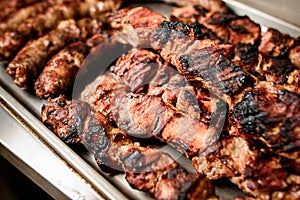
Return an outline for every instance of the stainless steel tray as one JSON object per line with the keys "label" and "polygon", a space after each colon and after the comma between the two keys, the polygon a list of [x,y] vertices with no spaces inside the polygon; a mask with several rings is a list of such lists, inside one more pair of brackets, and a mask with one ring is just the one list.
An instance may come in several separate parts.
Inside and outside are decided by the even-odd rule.
{"label": "stainless steel tray", "polygon": [[[34,135],[35,139],[42,143],[49,151],[45,155],[45,159],[54,155],[59,158],[55,161],[66,166],[72,172],[77,174],[84,183],[78,184],[77,193],[83,190],[88,194],[82,198],[90,196],[91,197],[86,199],[96,199],[100,198],[121,200],[119,199],[152,199],[148,194],[132,189],[126,181],[123,174],[114,176],[103,173],[99,170],[92,156],[85,152],[78,154],[63,143],[50,131],[40,122],[40,112],[42,104],[46,102],[38,99],[29,91],[21,89],[14,85],[10,78],[6,73],[4,67],[0,65],[0,101],[2,105],[26,130],[30,135]],[[292,25],[259,11],[233,0],[224,0],[231,9],[235,11],[239,15],[247,15],[256,22],[261,24],[264,30],[268,27],[272,27],[295,36],[300,35],[300,28]],[[234,196],[243,194],[235,187],[219,182],[217,184],[217,194],[223,199],[233,199]],[[171,5],[161,4],[152,4],[150,3],[145,5],[161,13],[168,15],[171,9]],[[35,166],[37,161],[34,159],[22,160],[27,166]],[[185,163],[189,163],[185,158],[177,156],[175,151],[167,149],[173,155],[178,157],[180,162]],[[61,184],[71,184],[64,187],[66,188],[74,188],[74,183],[66,181]],[[5,123],[2,120],[4,112],[0,110],[1,123]],[[3,132],[0,135],[0,144],[3,143]],[[42,147],[37,147],[36,152],[43,151]],[[21,148],[18,147],[18,142],[16,148],[21,150],[29,147],[25,146]],[[89,192],[85,187],[90,188]],[[64,194],[68,191],[62,191]],[[72,198],[69,194],[67,197]]]}

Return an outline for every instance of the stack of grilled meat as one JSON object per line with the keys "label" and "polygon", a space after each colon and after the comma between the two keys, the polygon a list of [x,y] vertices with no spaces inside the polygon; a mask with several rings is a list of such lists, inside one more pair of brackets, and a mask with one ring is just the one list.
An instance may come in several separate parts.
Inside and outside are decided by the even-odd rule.
{"label": "stack of grilled meat", "polygon": [[[300,199],[300,92],[299,88],[300,70],[300,40],[271,28],[261,34],[261,27],[246,16],[239,16],[234,13],[220,0],[179,1],[168,19],[161,14],[144,7],[126,7],[124,2],[102,0],[69,1],[65,0],[27,1],[21,4],[16,0],[10,11],[2,15],[0,42],[0,58],[8,61],[7,72],[19,87],[34,87],[37,97],[43,99],[51,98],[42,108],[42,121],[60,138],[67,144],[83,144],[95,157],[97,163],[103,171],[111,173],[125,172],[126,179],[132,187],[152,194],[157,199],[216,199],[212,180],[227,178],[249,196],[236,199]],[[84,62],[95,65],[96,60],[84,60],[90,52],[94,58],[109,51],[96,47],[102,42],[109,39],[114,43],[127,43],[132,48],[107,66],[100,66],[108,69],[86,86],[81,95],[81,100],[69,99],[65,95],[72,87],[79,69]],[[169,155],[151,146],[154,142],[170,145],[191,160],[197,173],[189,172],[181,166]],[[12,26],[10,21],[17,21],[20,25]],[[11,15],[17,9],[17,14]]]}

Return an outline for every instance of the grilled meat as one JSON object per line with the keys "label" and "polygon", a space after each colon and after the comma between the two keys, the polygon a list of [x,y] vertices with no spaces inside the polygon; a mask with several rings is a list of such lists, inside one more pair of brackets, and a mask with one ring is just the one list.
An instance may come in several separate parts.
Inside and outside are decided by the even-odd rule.
{"label": "grilled meat", "polygon": [[248,16],[242,16],[232,20],[229,24],[229,40],[228,40],[232,45],[236,45],[240,43],[245,44],[252,44],[252,45],[256,44],[260,42],[261,30],[260,25],[259,25],[251,20]]}
{"label": "grilled meat", "polygon": [[75,1],[67,1],[60,5],[55,5],[48,8],[45,12],[36,16],[35,18],[31,18],[23,22],[16,30],[7,32],[2,36],[0,38],[0,58],[5,60],[9,60],[30,40],[41,36],[50,30],[55,28],[61,20],[73,18],[75,19],[87,16],[92,16],[95,11],[99,15],[104,12],[105,12],[117,9],[120,4],[118,0],[114,1],[114,0],[105,1],[97,0],[87,0],[81,1],[77,0]]}
{"label": "grilled meat", "polygon": [[257,72],[267,81],[282,85],[293,85],[297,87],[299,87],[299,83],[300,73],[299,69],[290,62],[290,60],[286,59],[279,58],[265,57],[264,59],[263,57],[261,64],[256,68],[256,72]]}
{"label": "grilled meat", "polygon": [[121,30],[128,35],[126,39],[134,46],[138,46],[140,45],[144,46],[149,47],[149,38],[155,28],[165,19],[162,15],[147,8],[143,7],[127,7],[112,13],[109,17],[108,22],[110,24],[111,28]]}
{"label": "grilled meat", "polygon": [[262,36],[260,45],[259,46],[259,51],[262,55],[267,56],[276,57],[280,57],[287,56],[288,53],[291,48],[294,44],[295,43],[295,39],[288,35],[289,34],[282,33],[275,29],[269,28]]}
{"label": "grilled meat", "polygon": [[231,112],[232,125],[238,129],[241,134],[248,134],[261,139],[270,147],[275,151],[283,151],[299,147],[300,144],[299,139],[299,120],[296,120],[300,110],[299,103],[300,101],[299,94],[288,91],[281,87],[270,82],[261,82],[254,88],[245,90],[238,98]]}
{"label": "grilled meat", "polygon": [[10,18],[5,21],[0,23],[0,35],[2,35],[7,31],[11,31],[16,29],[21,23],[30,18],[31,18],[35,17],[41,13],[42,13],[52,4],[48,1],[43,1],[38,3],[37,3],[21,9],[14,13],[14,15]]}
{"label": "grilled meat", "polygon": [[[54,131],[67,131],[62,134],[56,133],[59,136],[66,135],[69,130],[72,134],[79,136],[80,140],[90,152],[94,154],[98,164],[103,167],[104,164],[107,167],[115,167],[114,169],[120,170],[121,165],[126,175],[126,179],[132,187],[140,190],[149,192],[159,199],[164,199],[166,194],[160,186],[166,187],[172,192],[167,195],[172,199],[187,198],[191,197],[195,198],[200,196],[218,199],[214,194],[214,189],[209,180],[202,176],[188,172],[180,168],[177,162],[168,155],[150,147],[142,147],[137,143],[133,144],[129,138],[123,134],[122,129],[113,128],[103,115],[98,112],[94,113],[87,103],[76,100],[68,101],[62,96],[50,101],[43,106],[42,114],[44,123],[56,127]],[[63,114],[53,112],[53,107],[58,108]],[[176,184],[179,179],[181,182],[180,187]],[[55,120],[65,121],[61,124]]]}
{"label": "grilled meat", "polygon": [[169,155],[161,152],[156,149],[149,147],[133,146],[123,153],[120,158],[123,164],[124,169],[126,174],[126,179],[131,186],[142,191],[146,191],[151,193],[155,193],[155,187],[162,173],[171,169],[179,167],[178,163],[173,160]]}
{"label": "grilled meat", "polygon": [[67,20],[61,22],[56,29],[50,32],[42,37],[27,44],[16,56],[9,64],[6,70],[8,74],[12,77],[14,83],[20,87],[26,87],[31,86],[36,79],[43,68],[45,63],[50,57],[56,53],[66,45],[74,41],[80,37],[80,29],[76,25],[75,20]]}
{"label": "grilled meat", "polygon": [[57,98],[50,101],[42,106],[41,119],[44,124],[58,136],[61,140],[67,144],[71,145],[80,143],[80,138],[77,132],[77,130],[73,128],[71,119],[72,117],[72,112],[70,112],[71,101],[67,101],[67,100],[65,96],[61,96]]}
{"label": "grilled meat", "polygon": [[258,64],[259,66],[260,58],[258,50],[258,46],[253,45],[249,44],[243,44],[241,43],[235,46],[235,57],[233,61],[235,63],[239,66],[242,67],[243,70],[247,72],[254,72]]}
{"label": "grilled meat", "polygon": [[[290,51],[289,54],[289,58],[293,64],[299,68],[300,68],[300,44],[295,45]],[[297,41],[296,43],[300,43],[300,36],[299,38],[298,36]]]}
{"label": "grilled meat", "polygon": [[9,1],[1,1],[0,4],[0,21],[4,21],[3,20],[8,18],[11,15],[18,9],[29,5],[33,3],[39,1],[37,0],[11,0]]}
{"label": "grilled meat", "polygon": [[157,71],[162,65],[162,61],[159,55],[153,53],[147,50],[139,50],[135,49],[126,54],[125,54],[120,58],[118,59],[116,64],[110,68],[111,72],[117,75],[121,79],[128,84],[132,91],[134,92],[143,88],[147,86],[155,75]]}
{"label": "grilled meat", "polygon": [[89,47],[85,44],[83,42],[79,41],[68,46],[50,59],[46,65],[43,71],[35,83],[35,92],[37,97],[41,99],[46,99],[50,97],[52,98],[60,94],[64,94],[70,87],[74,81],[77,73],[79,69],[85,58],[89,52]]}
{"label": "grilled meat", "polygon": [[[89,46],[89,45],[81,41],[74,43],[69,45],[54,56],[49,60],[44,69],[35,83],[35,92],[37,97],[41,99],[53,98],[66,93],[74,83],[77,73],[83,62],[90,51],[90,48],[97,46],[97,43],[100,44],[106,37],[100,34],[96,34],[91,38],[89,40],[98,41],[93,43],[93,46]],[[86,43],[90,43],[89,41]]]}

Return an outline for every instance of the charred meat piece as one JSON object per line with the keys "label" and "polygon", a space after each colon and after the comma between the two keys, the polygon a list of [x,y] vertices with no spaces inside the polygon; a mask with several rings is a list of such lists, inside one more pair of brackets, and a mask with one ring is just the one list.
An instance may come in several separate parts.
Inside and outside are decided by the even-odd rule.
{"label": "charred meat piece", "polygon": [[[158,197],[164,197],[160,186],[168,187],[172,192],[171,197],[175,199],[181,198],[185,195],[196,197],[205,195],[216,198],[214,194],[214,189],[209,180],[202,176],[187,172],[181,169],[175,170],[171,170],[179,167],[178,163],[168,155],[150,147],[142,147],[137,143],[133,144],[126,134],[120,129],[112,127],[110,123],[106,121],[104,116],[98,112],[93,112],[87,103],[76,100],[68,101],[62,96],[52,100],[43,106],[42,115],[43,113],[43,121],[49,125],[55,126],[55,131],[65,130],[70,131],[79,137],[81,141],[90,152],[93,153],[99,166],[105,170],[109,169],[120,170],[124,170],[126,174],[126,178],[128,182],[133,188],[148,192]],[[61,114],[52,112],[54,107],[58,108],[64,113],[62,117],[56,116]],[[176,181],[181,180],[180,187],[177,187]],[[57,120],[64,119],[65,123],[58,123]],[[72,127],[68,130],[66,127]],[[161,185],[157,186],[158,182]]]}
{"label": "charred meat piece", "polygon": [[288,84],[289,85],[293,85],[299,87],[299,83],[300,73],[299,69],[295,66],[287,59],[276,58],[268,57],[264,57],[260,65],[256,70],[259,73],[264,77],[266,81],[273,82],[277,84],[284,85]]}
{"label": "charred meat piece", "polygon": [[121,30],[126,34],[122,35],[123,39],[125,40],[135,47],[140,46],[144,46],[149,47],[149,38],[153,31],[158,27],[161,22],[165,20],[165,19],[162,15],[147,8],[143,7],[127,7],[112,13],[109,17],[108,23],[110,24],[111,28]]}
{"label": "charred meat piece", "polygon": [[[290,172],[295,174],[299,174],[300,172],[300,148],[293,150],[279,153],[280,157],[280,162],[284,168],[288,170]],[[298,115],[297,117],[299,117]]]}
{"label": "charred meat piece", "polygon": [[203,199],[212,200],[216,200],[219,198],[215,194],[213,189],[213,185],[211,183],[206,177],[188,172],[182,169],[174,168],[176,169],[170,169],[164,172],[156,185],[155,192],[155,199],[159,200],[172,199],[185,199],[196,200]]}
{"label": "charred meat piece", "polygon": [[184,23],[190,26],[193,30],[193,32],[196,32],[197,34],[195,37],[198,39],[209,39],[220,40],[216,35],[216,34],[198,22],[198,18],[202,15],[200,11],[199,13],[199,9],[194,8],[196,7],[189,6],[188,7],[176,8],[177,7],[173,8],[173,9],[170,15],[170,21],[176,22],[175,21],[179,22],[179,21]]}
{"label": "charred meat piece", "polygon": [[216,34],[218,38],[222,39],[224,41],[229,41],[230,35],[229,25],[233,19],[234,21],[238,16],[232,13],[228,13],[216,12],[209,15],[203,16],[201,16],[198,20],[199,23],[204,25],[205,27],[209,29]]}
{"label": "charred meat piece", "polygon": [[168,170],[179,167],[178,163],[171,158],[168,154],[159,151],[159,150],[149,147],[133,146],[121,155],[121,160],[123,164],[124,170],[126,174],[126,179],[132,187],[142,191],[146,191],[153,194],[155,192],[155,188],[157,184],[158,180],[163,173]]}
{"label": "charred meat piece", "polygon": [[262,36],[261,40],[261,44],[259,46],[259,51],[262,55],[267,56],[276,57],[280,57],[287,56],[288,53],[291,48],[294,44],[296,40],[289,35],[284,33],[282,33],[275,29],[269,28]]}
{"label": "charred meat piece", "polygon": [[257,44],[260,40],[261,30],[260,25],[259,25],[254,22],[247,16],[242,16],[232,20],[229,25],[229,40],[228,40],[231,44],[236,45],[240,43],[245,44],[253,44],[251,45]]}
{"label": "charred meat piece", "polygon": [[139,90],[143,90],[150,82],[155,75],[157,71],[162,65],[162,61],[159,55],[152,53],[151,51],[139,49],[134,49],[120,57],[117,61],[115,65],[110,68],[110,71],[115,74],[121,79],[128,84],[132,92],[135,92]]}
{"label": "charred meat piece", "polygon": [[249,72],[253,72],[259,63],[259,56],[258,47],[254,45],[248,44],[241,44],[241,43],[235,46],[235,53],[234,64],[235,62],[238,66],[242,67],[243,70]]}
{"label": "charred meat piece", "polygon": [[[77,73],[86,57],[90,51],[90,48],[94,48],[81,41],[77,42],[69,45],[54,56],[47,62],[44,69],[35,83],[35,92],[37,97],[41,99],[46,99],[50,97],[53,98],[66,93],[74,83]],[[106,37],[100,34],[98,34],[89,39],[94,41],[96,37],[99,45],[102,39],[102,42]],[[95,42],[93,45],[97,45]]]}
{"label": "charred meat piece", "polygon": [[71,102],[67,100],[65,96],[59,96],[58,98],[51,100],[47,103],[42,106],[41,119],[44,124],[58,136],[61,140],[67,144],[71,145],[75,144],[79,144],[81,141],[76,129],[72,128],[72,112],[70,112],[70,110]]}
{"label": "charred meat piece", "polygon": [[16,56],[9,64],[6,70],[8,74],[12,77],[14,83],[20,87],[27,87],[32,85],[42,70],[45,64],[49,58],[60,50],[66,45],[74,41],[80,37],[80,29],[76,25],[75,20],[67,20],[61,22],[56,29],[50,32],[42,37],[27,44]]}
{"label": "charred meat piece", "polygon": [[231,124],[238,129],[241,134],[248,134],[254,137],[261,139],[270,147],[275,151],[284,151],[296,148],[300,146],[299,137],[299,120],[296,119],[299,114],[300,109],[299,105],[300,99],[299,94],[288,91],[281,87],[270,82],[261,82],[253,89],[247,89],[237,98],[236,102],[231,111]]}
{"label": "charred meat piece", "polygon": [[279,159],[271,153],[266,145],[260,141],[250,136],[238,136],[234,133],[230,133],[233,135],[224,137],[221,139],[219,144],[214,152],[206,154],[201,154],[197,157],[192,158],[194,165],[198,172],[206,174],[209,178],[214,179],[224,177],[229,177],[231,181],[246,193],[254,197],[265,197],[265,199],[270,199],[270,194],[274,191],[283,190],[288,186],[287,182],[288,174],[279,162]]}

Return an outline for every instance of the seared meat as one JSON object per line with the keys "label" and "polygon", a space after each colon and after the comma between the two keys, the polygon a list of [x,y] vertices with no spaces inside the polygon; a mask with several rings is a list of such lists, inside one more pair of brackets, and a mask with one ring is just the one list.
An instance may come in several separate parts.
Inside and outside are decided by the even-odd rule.
{"label": "seared meat", "polygon": [[281,87],[270,82],[261,82],[253,89],[247,89],[237,98],[236,102],[231,111],[231,119],[232,125],[238,129],[241,134],[248,134],[261,139],[270,147],[275,151],[283,151],[299,147],[300,143],[299,125],[299,121],[297,119],[300,110],[300,98],[299,94],[288,91]]}
{"label": "seared meat", "polygon": [[202,24],[213,32],[220,38],[224,41],[229,41],[230,34],[229,27],[228,27],[232,20],[236,19],[238,16],[232,13],[225,13],[219,12],[215,12],[208,15],[202,16],[198,19],[198,22]]}
{"label": "seared meat", "polygon": [[[171,158],[168,154],[159,151],[150,147],[142,147],[137,143],[133,144],[126,134],[124,134],[121,129],[113,128],[103,115],[98,112],[94,113],[87,103],[77,100],[67,101],[62,95],[60,97],[52,100],[43,106],[42,114],[43,118],[43,122],[56,127],[55,131],[65,130],[70,131],[79,138],[88,150],[94,154],[97,162],[102,169],[106,170],[110,169],[119,170],[124,170],[126,174],[126,179],[132,187],[140,190],[149,192],[160,199],[166,194],[162,193],[160,185],[166,187],[172,192],[169,197],[173,199],[177,199],[185,197],[208,196],[217,199],[214,193],[214,189],[209,180],[202,176],[184,171],[180,169],[178,163]],[[53,112],[53,107],[58,107],[63,114]],[[64,118],[65,124],[56,121]],[[179,188],[176,183],[179,179],[181,182]],[[63,135],[56,133],[59,137]],[[179,168],[175,170],[172,168]]]}
{"label": "seared meat", "polygon": [[270,28],[262,35],[261,42],[261,43],[259,47],[259,51],[262,55],[266,56],[277,57],[287,56],[288,53],[291,48],[294,44],[296,40],[287,34],[282,33],[275,29]]}
{"label": "seared meat", "polygon": [[261,30],[260,25],[259,25],[251,20],[248,16],[242,16],[232,20],[229,24],[229,40],[228,40],[232,45],[236,45],[240,43],[245,44],[252,44],[252,45],[256,44],[260,42]]}
{"label": "seared meat", "polygon": [[76,25],[75,20],[67,20],[61,22],[56,29],[50,32],[42,37],[27,44],[16,56],[9,64],[7,68],[7,72],[12,78],[16,85],[20,87],[26,87],[31,86],[36,79],[39,74],[42,70],[46,62],[50,57],[56,53],[66,45],[79,38],[80,36],[80,29]]}
{"label": "seared meat", "polygon": [[120,98],[116,99],[114,103],[116,105],[116,109],[113,112],[113,116],[115,120],[117,125],[127,133],[127,134],[137,138],[148,138],[154,135],[158,135],[165,125],[167,124],[174,112],[172,109],[165,105],[161,99],[157,97],[145,95],[137,95],[128,93],[130,94],[125,95]]}
{"label": "seared meat", "polygon": [[262,76],[263,76],[265,80],[271,82],[282,85],[293,85],[299,87],[300,72],[298,68],[291,63],[288,59],[284,59],[268,57],[264,57],[266,58],[263,58],[261,64],[256,68],[256,72],[257,72]]}
{"label": "seared meat", "polygon": [[133,92],[140,90],[148,85],[156,73],[158,69],[162,67],[162,60],[158,55],[151,52],[147,50],[133,49],[129,53],[125,54],[117,60],[116,64],[110,68],[111,72],[112,72],[129,85],[129,86]]}
{"label": "seared meat", "polygon": [[164,172],[174,168],[178,168],[179,166],[169,155],[159,151],[150,147],[133,146],[121,155],[121,159],[126,175],[126,179],[130,185],[137,189],[148,192],[153,193],[155,192],[155,188],[160,177]]}
{"label": "seared meat", "polygon": [[259,56],[258,47],[254,45],[248,44],[241,44],[241,43],[235,46],[235,57],[233,61],[245,71],[249,72],[253,72],[259,63],[260,58]]}
{"label": "seared meat", "polygon": [[71,119],[72,117],[72,112],[70,112],[71,101],[67,101],[67,100],[65,96],[61,96],[57,98],[50,101],[42,106],[41,119],[44,124],[51,130],[64,142],[71,145],[73,144],[77,144],[80,142],[80,138],[78,134],[76,129],[73,128]]}
{"label": "seared meat", "polygon": [[[59,96],[59,94],[65,94],[70,88],[73,84],[75,80],[77,73],[83,62],[93,46],[90,46],[80,41],[69,45],[54,56],[49,60],[44,69],[35,83],[35,92],[37,97],[41,99],[46,99],[50,97],[53,98]],[[97,40],[99,45],[106,37],[100,34],[97,34],[88,40]],[[97,46],[97,43],[93,43],[94,47]]]}
{"label": "seared meat", "polygon": [[123,31],[127,35],[122,37],[125,39],[132,45],[136,47],[139,46],[144,46],[149,47],[149,38],[152,33],[165,18],[160,14],[149,9],[144,7],[128,7],[117,11],[110,14],[108,22],[113,29],[118,29]]}

